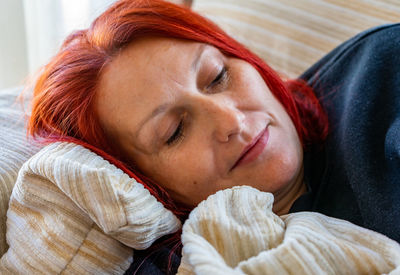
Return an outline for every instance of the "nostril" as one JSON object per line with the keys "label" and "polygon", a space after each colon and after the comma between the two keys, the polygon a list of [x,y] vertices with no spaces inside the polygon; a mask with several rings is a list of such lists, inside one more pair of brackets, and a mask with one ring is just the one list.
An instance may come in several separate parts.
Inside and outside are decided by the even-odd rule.
{"label": "nostril", "polygon": [[240,134],[243,128],[244,118],[244,114],[238,110],[226,109],[224,113],[220,113],[216,119],[217,122],[216,129],[217,136],[220,142],[228,142],[233,136],[238,135]]}
{"label": "nostril", "polygon": [[214,133],[216,137],[219,142],[227,142],[234,136],[241,133],[243,126],[245,118],[245,114],[241,110],[237,109],[236,104],[229,98],[225,97],[221,97],[215,98],[205,97],[203,103],[204,111],[206,111],[212,123],[211,127],[214,127]]}

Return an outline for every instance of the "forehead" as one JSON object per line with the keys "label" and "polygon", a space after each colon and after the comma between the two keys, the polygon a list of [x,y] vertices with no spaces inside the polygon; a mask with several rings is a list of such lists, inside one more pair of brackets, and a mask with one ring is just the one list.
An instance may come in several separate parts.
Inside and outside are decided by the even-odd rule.
{"label": "forehead", "polygon": [[[171,76],[173,72],[186,71],[187,67],[190,66],[189,62],[196,53],[196,48],[199,48],[201,44],[195,42],[168,38],[156,37],[146,37],[137,40],[121,51],[106,67],[102,73],[100,83],[100,93],[105,93],[109,90],[114,90],[120,86],[131,89],[138,88],[137,84],[142,85],[143,82],[152,83],[151,81],[155,77]],[[132,81],[124,83],[125,78]],[[158,81],[152,84],[162,83]],[[124,86],[129,84],[129,88]]]}

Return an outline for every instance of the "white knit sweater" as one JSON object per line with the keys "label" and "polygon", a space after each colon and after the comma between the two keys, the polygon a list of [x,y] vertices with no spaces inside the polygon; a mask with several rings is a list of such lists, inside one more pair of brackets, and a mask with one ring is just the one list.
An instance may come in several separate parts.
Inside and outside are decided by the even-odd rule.
{"label": "white knit sweater", "polygon": [[291,214],[279,217],[272,212],[273,195],[262,192],[250,187],[242,186],[217,192],[204,201],[191,213],[189,219],[184,223],[182,238],[183,246],[183,258],[178,274],[211,274],[215,275],[232,274],[316,274],[400,274],[400,245],[394,241],[380,234],[357,226],[348,222],[332,218],[316,213],[306,212]]}

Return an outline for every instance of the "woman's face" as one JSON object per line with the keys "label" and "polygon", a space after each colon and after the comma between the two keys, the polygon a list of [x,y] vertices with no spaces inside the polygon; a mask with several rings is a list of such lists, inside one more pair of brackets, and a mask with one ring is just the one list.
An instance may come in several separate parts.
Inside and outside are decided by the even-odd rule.
{"label": "woman's face", "polygon": [[121,51],[103,71],[95,104],[101,124],[110,140],[145,174],[163,186],[176,201],[192,206],[219,190],[239,185],[246,185],[277,194],[286,192],[297,182],[302,180],[302,166],[303,152],[295,127],[285,110],[272,94],[258,72],[245,61],[225,56],[217,49],[206,44],[172,39],[151,37],[140,39]]}

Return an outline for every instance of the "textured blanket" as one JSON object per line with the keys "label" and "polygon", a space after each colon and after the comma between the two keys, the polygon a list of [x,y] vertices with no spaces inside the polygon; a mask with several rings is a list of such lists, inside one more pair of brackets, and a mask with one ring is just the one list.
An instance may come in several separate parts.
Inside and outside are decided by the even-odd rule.
{"label": "textured blanket", "polygon": [[22,166],[11,195],[7,217],[7,241],[9,248],[0,261],[0,274],[123,274],[129,267],[133,259],[133,249],[145,249],[161,236],[177,231],[181,226],[180,221],[140,184],[115,166],[82,146],[70,143],[55,143],[45,147]]}
{"label": "textured blanket", "polygon": [[400,245],[381,234],[362,228],[348,222],[332,218],[316,213],[306,212],[291,214],[279,217],[272,213],[273,196],[268,193],[264,193],[250,187],[243,186],[217,192],[199,205],[190,215],[183,227],[182,241],[184,246],[182,262],[178,274],[290,274],[400,274]]}
{"label": "textured blanket", "polygon": [[[47,146],[23,164],[11,195],[7,218],[7,241],[9,248],[0,261],[0,274],[123,274],[133,260],[132,248],[145,249],[161,236],[177,231],[181,226],[180,221],[140,184],[115,166],[82,146],[70,143],[55,143]],[[179,270],[181,274],[360,274],[388,273],[399,270],[400,258],[400,245],[384,236],[343,221],[312,213],[301,213],[278,217],[272,213],[273,196],[262,192],[243,186],[218,192],[199,205],[191,214],[183,229],[183,260]]]}

